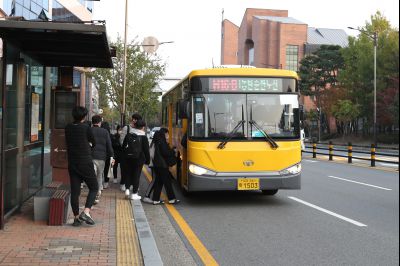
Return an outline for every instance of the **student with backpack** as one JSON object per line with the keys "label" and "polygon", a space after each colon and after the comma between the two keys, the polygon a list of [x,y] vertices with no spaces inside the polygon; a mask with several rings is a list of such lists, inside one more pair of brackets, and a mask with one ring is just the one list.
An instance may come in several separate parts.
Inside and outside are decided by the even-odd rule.
{"label": "student with backpack", "polygon": [[[126,157],[124,151],[123,153],[122,151],[120,160],[121,174],[121,178],[120,187],[121,191],[125,192],[125,191],[130,188],[126,186],[125,181],[127,177],[126,168],[128,167],[126,161]],[[125,137],[127,134],[128,130],[135,128],[135,125],[138,120],[142,120],[142,116],[137,113],[133,113],[131,121],[129,125],[123,127],[120,133],[120,141],[121,145],[123,144]]]}
{"label": "student with backpack", "polygon": [[[126,188],[125,193],[126,197],[132,200],[139,200],[142,198],[138,194],[139,183],[142,170],[144,164],[149,164],[150,162],[149,143],[146,134],[145,130],[146,124],[143,120],[138,120],[136,123],[134,128],[129,127],[129,130],[126,135],[122,146],[125,159],[126,168],[125,169],[126,173],[125,186]],[[130,193],[130,186],[132,186],[132,193]]]}

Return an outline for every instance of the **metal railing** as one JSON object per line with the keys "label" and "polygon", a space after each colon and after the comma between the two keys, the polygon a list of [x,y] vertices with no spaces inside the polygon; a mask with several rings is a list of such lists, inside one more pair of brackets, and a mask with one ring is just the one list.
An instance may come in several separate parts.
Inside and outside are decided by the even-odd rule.
{"label": "metal railing", "polygon": [[[342,144],[334,144],[330,141],[328,144],[324,144],[313,142],[311,146],[305,146],[305,148],[312,149],[312,151],[303,150],[302,153],[311,153],[313,158],[317,158],[317,155],[328,155],[329,160],[332,161],[334,160],[334,157],[338,157],[347,158],[348,163],[352,163],[354,158],[355,159],[367,161],[370,161],[370,166],[375,167],[377,162],[392,164],[396,164],[399,168],[399,160],[395,161],[377,159],[376,156],[385,156],[390,157],[399,158],[398,149],[392,148],[386,149],[396,150],[397,154],[388,153],[380,152],[381,153],[376,152],[376,148],[374,144],[371,144],[369,152],[361,149],[359,150],[354,150],[353,147],[364,148],[368,146],[354,145],[350,142],[346,145]],[[353,156],[353,153],[362,154],[368,154],[369,158]],[[347,152],[347,154],[345,155],[335,153],[335,151],[340,152]],[[329,153],[323,152],[319,152],[316,150],[327,151]],[[339,149],[334,148],[339,146]],[[325,147],[320,145],[329,146]]]}

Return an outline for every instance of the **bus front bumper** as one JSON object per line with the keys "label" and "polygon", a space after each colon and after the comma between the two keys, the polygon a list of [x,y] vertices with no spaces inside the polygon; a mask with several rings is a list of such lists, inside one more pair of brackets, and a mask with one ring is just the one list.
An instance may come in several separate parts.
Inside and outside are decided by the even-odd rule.
{"label": "bus front bumper", "polygon": [[270,174],[272,175],[264,174],[258,174],[252,173],[250,174],[242,173],[239,177],[236,173],[229,176],[229,172],[222,175],[213,176],[201,175],[202,176],[191,174],[193,173],[188,172],[188,178],[189,182],[188,191],[229,191],[238,190],[238,178],[259,178],[259,184],[260,190],[290,189],[301,189],[301,173],[293,175],[282,175]]}

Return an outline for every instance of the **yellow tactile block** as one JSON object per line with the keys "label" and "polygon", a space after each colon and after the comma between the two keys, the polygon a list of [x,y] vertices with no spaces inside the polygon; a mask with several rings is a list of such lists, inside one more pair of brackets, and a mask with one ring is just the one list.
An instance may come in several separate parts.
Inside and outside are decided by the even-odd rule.
{"label": "yellow tactile block", "polygon": [[132,208],[129,200],[125,199],[121,196],[119,197],[117,196],[116,212],[117,246],[117,266],[134,265],[144,265],[139,243],[136,229],[135,224],[133,219]]}

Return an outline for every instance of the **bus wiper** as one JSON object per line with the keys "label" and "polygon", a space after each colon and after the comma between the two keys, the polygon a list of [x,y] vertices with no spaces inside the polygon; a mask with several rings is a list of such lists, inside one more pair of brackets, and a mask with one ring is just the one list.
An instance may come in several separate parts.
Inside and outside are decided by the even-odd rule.
{"label": "bus wiper", "polygon": [[276,149],[279,147],[277,143],[259,126],[253,118],[253,105],[251,105],[250,108],[250,118],[249,123],[251,127],[251,135],[252,133],[252,128],[253,126],[262,133],[265,138],[270,145],[272,149]]}
{"label": "bus wiper", "polygon": [[230,136],[226,138],[226,139],[219,143],[220,144],[216,147],[219,149],[224,149],[226,144],[232,139],[237,131],[243,126],[246,121],[244,120],[242,120],[238,122],[238,123],[234,128],[228,135]]}
{"label": "bus wiper", "polygon": [[275,150],[276,149],[279,147],[277,143],[260,127],[254,120],[250,120],[249,123],[252,127],[253,126],[262,133],[268,143],[270,144],[271,148]]}

